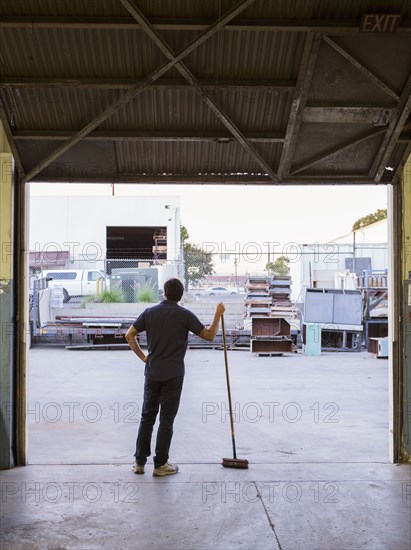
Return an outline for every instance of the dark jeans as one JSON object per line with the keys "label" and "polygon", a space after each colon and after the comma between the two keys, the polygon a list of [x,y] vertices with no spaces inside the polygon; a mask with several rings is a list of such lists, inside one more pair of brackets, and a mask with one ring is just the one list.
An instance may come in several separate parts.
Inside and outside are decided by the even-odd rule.
{"label": "dark jeans", "polygon": [[160,421],[157,435],[154,462],[155,468],[166,463],[169,457],[169,450],[173,433],[173,425],[179,406],[184,377],[178,377],[163,381],[150,380],[146,376],[144,390],[144,399],[139,429],[138,432],[135,457],[138,464],[144,465],[151,454],[151,440],[153,428],[160,407]]}

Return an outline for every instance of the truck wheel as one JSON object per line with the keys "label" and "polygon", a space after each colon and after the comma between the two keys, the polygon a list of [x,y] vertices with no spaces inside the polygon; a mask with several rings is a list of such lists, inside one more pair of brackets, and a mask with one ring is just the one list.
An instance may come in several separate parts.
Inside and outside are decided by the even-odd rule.
{"label": "truck wheel", "polygon": [[70,299],[70,297],[66,289],[63,288],[63,303],[67,303]]}

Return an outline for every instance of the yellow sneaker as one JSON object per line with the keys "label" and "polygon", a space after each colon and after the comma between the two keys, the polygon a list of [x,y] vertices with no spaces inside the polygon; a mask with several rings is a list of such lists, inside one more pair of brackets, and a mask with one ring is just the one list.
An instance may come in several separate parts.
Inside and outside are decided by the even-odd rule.
{"label": "yellow sneaker", "polygon": [[167,463],[163,465],[158,467],[155,467],[153,471],[153,476],[161,476],[172,475],[178,473],[179,469],[178,465],[169,463]]}

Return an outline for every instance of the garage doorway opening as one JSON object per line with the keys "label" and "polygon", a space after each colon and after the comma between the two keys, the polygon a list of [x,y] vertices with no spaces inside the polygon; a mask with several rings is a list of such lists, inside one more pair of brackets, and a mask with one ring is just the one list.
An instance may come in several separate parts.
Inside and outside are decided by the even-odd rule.
{"label": "garage doorway opening", "polygon": [[[388,368],[386,359],[379,359],[365,350],[358,352],[325,352],[318,358],[305,357],[299,348],[298,353],[275,357],[258,356],[247,350],[230,351],[234,372],[237,365],[236,400],[239,439],[246,443],[252,433],[256,450],[244,449],[256,462],[307,461],[388,462]],[[293,301],[301,300],[303,263],[308,254],[333,254],[330,259],[343,259],[346,249],[348,260],[372,257],[372,268],[377,266],[366,245],[362,232],[357,233],[355,244],[349,230],[358,217],[371,213],[375,189],[367,188],[368,201],[361,204],[361,188],[347,190],[347,201],[352,200],[352,193],[357,193],[358,205],[342,222],[348,236],[335,247],[324,250],[323,246],[335,245],[344,232],[331,226],[331,222],[343,208],[339,199],[342,189],[335,190],[335,201],[324,208],[324,190],[319,188],[267,189],[262,190],[205,188],[194,188],[183,198],[181,186],[163,188],[160,192],[181,196],[181,222],[187,229],[190,242],[211,255],[215,272],[199,285],[190,285],[186,306],[194,308],[200,302],[211,311],[222,298],[231,308],[244,309],[246,279],[251,275],[267,275],[266,264],[286,254],[300,257],[290,264],[293,281]],[[141,408],[142,372],[136,372],[136,362],[129,351],[68,351],[63,347],[38,347],[31,348],[29,359],[29,463],[121,463],[130,461]],[[212,453],[219,455],[224,448],[227,429],[221,350],[193,350],[188,351],[186,389],[174,443],[180,462],[197,460],[189,451],[189,442],[197,439],[199,447],[212,462]],[[144,238],[137,235],[138,222],[133,226],[104,224],[107,263],[115,260],[116,247],[124,253],[136,243],[144,256],[150,247],[153,260],[153,235],[166,229],[167,241],[171,238],[170,228],[162,223],[145,226]],[[220,287],[234,286],[239,294],[227,296],[204,296],[203,291],[215,282]],[[119,197],[153,192],[154,187],[115,186]],[[312,263],[311,274],[318,290],[333,279]],[[305,217],[307,191],[311,194],[310,213]],[[385,195],[381,192],[377,206],[385,207]],[[288,204],[286,215],[280,213],[279,204]],[[64,237],[67,242],[73,242],[78,236],[71,234]],[[201,428],[207,436],[204,440],[196,435]],[[140,262],[146,258],[135,257],[130,259]],[[163,206],[168,217],[171,211]]]}
{"label": "garage doorway opening", "polygon": [[167,226],[157,227],[143,227],[139,226],[131,227],[127,226],[113,227],[108,226],[107,229],[107,242],[106,247],[108,260],[120,258],[142,260],[162,260],[166,259],[167,251]]}

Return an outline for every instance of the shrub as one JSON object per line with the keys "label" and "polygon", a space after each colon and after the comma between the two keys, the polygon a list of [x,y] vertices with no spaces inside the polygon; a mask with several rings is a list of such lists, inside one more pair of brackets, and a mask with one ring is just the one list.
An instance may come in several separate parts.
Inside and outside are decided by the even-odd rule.
{"label": "shrub", "polygon": [[136,301],[138,302],[153,303],[158,301],[158,296],[156,292],[152,286],[148,283],[146,283],[146,284],[139,288],[136,293]]}
{"label": "shrub", "polygon": [[125,298],[123,293],[121,290],[113,288],[113,289],[108,290],[108,289],[103,290],[97,297],[96,301],[104,303],[123,303],[125,302]]}
{"label": "shrub", "polygon": [[125,302],[125,298],[123,292],[118,289],[110,289],[112,290],[105,289],[100,293],[96,295],[87,296],[83,297],[80,303],[80,307],[84,309],[87,303],[92,303],[90,302],[99,303],[121,303]]}

